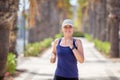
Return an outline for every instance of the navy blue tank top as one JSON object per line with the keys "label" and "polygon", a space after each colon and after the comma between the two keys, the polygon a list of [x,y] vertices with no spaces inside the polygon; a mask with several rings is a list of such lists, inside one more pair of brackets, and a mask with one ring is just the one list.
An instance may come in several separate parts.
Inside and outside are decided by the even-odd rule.
{"label": "navy blue tank top", "polygon": [[[56,50],[58,58],[57,66],[56,70],[55,75],[68,78],[78,78],[78,74],[77,61],[72,51],[68,46],[66,47],[67,46],[62,46],[60,45],[61,39],[60,39],[57,46]],[[73,39],[73,44],[76,48],[75,42],[75,39]]]}

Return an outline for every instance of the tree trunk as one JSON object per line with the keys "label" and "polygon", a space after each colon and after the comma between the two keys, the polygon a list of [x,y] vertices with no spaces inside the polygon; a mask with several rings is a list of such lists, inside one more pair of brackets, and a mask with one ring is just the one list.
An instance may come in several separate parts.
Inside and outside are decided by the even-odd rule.
{"label": "tree trunk", "polygon": [[105,36],[106,28],[106,1],[104,0],[88,0],[88,10],[89,20],[89,24],[90,24],[88,28],[88,33],[92,35],[95,40],[96,38],[100,40],[105,41],[105,38],[106,34]]}
{"label": "tree trunk", "polygon": [[[2,80],[5,72],[6,65],[7,57],[9,46],[9,30],[5,29],[0,29],[0,36],[3,36],[4,34],[4,37],[1,37],[0,40],[0,80]],[[8,26],[10,25],[0,24],[0,28],[2,26]]]}
{"label": "tree trunk", "polygon": [[111,23],[109,18],[107,18],[106,29],[106,41],[109,42],[110,42],[110,35],[111,27],[110,29],[111,24],[109,23]]}
{"label": "tree trunk", "polygon": [[96,39],[98,34],[98,30],[97,32],[98,28],[97,24],[98,26],[97,21],[97,5],[95,0],[93,0],[92,9],[92,15],[90,20],[92,20],[91,26],[92,25],[91,27],[92,29],[91,28],[92,32],[91,30],[92,36],[95,40]]}
{"label": "tree trunk", "polygon": [[119,34],[118,36],[119,28],[119,23],[117,19],[115,18],[113,19],[111,19],[111,24],[110,22],[111,26],[110,39],[111,45],[110,56],[113,57],[119,57]]}
{"label": "tree trunk", "polygon": [[108,17],[111,30],[110,33],[110,39],[111,45],[110,56],[113,57],[119,57],[119,34],[118,36],[119,32],[119,28],[120,14],[120,0],[113,0],[115,1],[111,0],[107,0],[107,8],[109,13]]}
{"label": "tree trunk", "polygon": [[[106,0],[96,0],[96,10],[97,14],[96,19],[97,27],[96,25],[97,29],[96,31],[97,31],[96,35],[97,33],[97,39],[102,40],[100,41],[105,41],[105,35],[106,37],[105,31],[106,33],[105,29],[106,31],[106,17],[107,19],[106,10]],[[99,33],[99,34],[98,35],[98,33]]]}
{"label": "tree trunk", "polygon": [[[54,5],[51,5],[51,1],[47,0],[42,3],[41,2],[42,1],[38,0],[37,3],[40,4],[41,3],[41,5],[38,5],[38,9],[40,16],[36,15],[35,16],[35,23],[34,27],[29,30],[29,42],[33,42],[40,41],[47,37],[51,36],[51,32],[52,34],[51,29],[53,26],[51,26],[51,17],[50,12],[53,13],[53,11],[50,11],[52,6]],[[48,28],[50,29],[45,29]]]}
{"label": "tree trunk", "polygon": [[0,0],[0,80],[3,80],[6,66],[7,56],[7,55],[9,51],[9,35],[10,31],[12,28],[13,23],[14,21],[15,16],[16,17],[15,13],[16,13],[18,9],[17,10],[19,0]]}
{"label": "tree trunk", "polygon": [[17,58],[18,56],[18,54],[16,50],[16,41],[18,28],[17,27],[17,11],[16,13],[16,17],[14,21],[12,26],[12,30],[10,30],[9,43],[9,52],[11,52],[16,55]]}
{"label": "tree trunk", "polygon": [[[52,37],[56,34],[59,33],[59,29],[61,25],[58,24],[60,24],[60,20],[59,20],[61,16],[60,14],[62,14],[62,17],[66,15],[66,14],[67,13],[63,11],[66,9],[61,9],[61,11],[59,14],[59,9],[57,7],[57,0],[45,0],[42,4],[41,1],[43,0],[37,0],[37,2],[39,6],[38,9],[39,7],[38,11],[39,9],[40,16],[37,16],[36,14],[35,21],[35,26],[29,30],[29,42],[34,42],[43,40],[45,38]],[[63,14],[64,12],[65,14]],[[64,18],[66,18],[65,16]]]}

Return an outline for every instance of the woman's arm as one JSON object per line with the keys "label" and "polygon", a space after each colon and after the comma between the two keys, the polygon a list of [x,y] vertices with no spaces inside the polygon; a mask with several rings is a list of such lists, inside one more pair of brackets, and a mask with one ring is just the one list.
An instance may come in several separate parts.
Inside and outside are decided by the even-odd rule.
{"label": "woman's arm", "polygon": [[81,40],[77,39],[76,40],[75,44],[77,47],[77,49],[75,48],[72,50],[77,60],[81,63],[85,62],[84,61],[84,55],[83,48]]}
{"label": "woman's arm", "polygon": [[69,40],[68,42],[69,46],[72,50],[74,54],[74,55],[79,62],[82,63],[84,62],[84,54],[82,44],[80,40],[78,39],[76,39],[75,44],[77,48],[76,50],[76,48],[72,49],[74,47],[73,42]]}
{"label": "woman's arm", "polygon": [[55,63],[56,59],[56,48],[58,41],[58,39],[57,39],[53,42],[52,55],[50,59],[50,62],[53,63]]}

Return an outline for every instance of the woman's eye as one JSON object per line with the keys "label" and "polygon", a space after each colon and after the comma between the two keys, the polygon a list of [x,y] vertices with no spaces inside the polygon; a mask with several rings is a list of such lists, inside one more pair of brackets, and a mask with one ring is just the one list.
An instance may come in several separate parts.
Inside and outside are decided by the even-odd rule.
{"label": "woman's eye", "polygon": [[71,29],[73,27],[63,27],[66,29]]}

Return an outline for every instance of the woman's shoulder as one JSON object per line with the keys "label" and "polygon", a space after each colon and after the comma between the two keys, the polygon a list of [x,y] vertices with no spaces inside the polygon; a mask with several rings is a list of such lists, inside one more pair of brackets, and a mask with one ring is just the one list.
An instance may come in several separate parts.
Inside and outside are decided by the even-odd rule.
{"label": "woman's shoulder", "polygon": [[58,38],[54,40],[54,43],[56,43],[60,40]]}
{"label": "woman's shoulder", "polygon": [[54,44],[58,44],[58,43],[61,38],[58,38],[54,40]]}
{"label": "woman's shoulder", "polygon": [[74,38],[75,40],[76,45],[77,44],[81,44],[81,42],[80,38]]}

